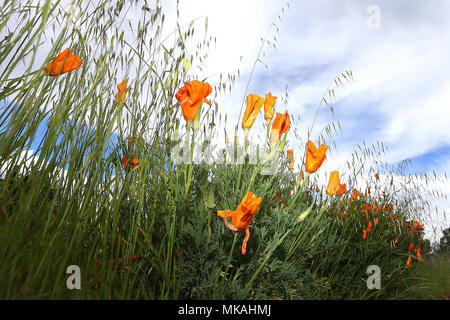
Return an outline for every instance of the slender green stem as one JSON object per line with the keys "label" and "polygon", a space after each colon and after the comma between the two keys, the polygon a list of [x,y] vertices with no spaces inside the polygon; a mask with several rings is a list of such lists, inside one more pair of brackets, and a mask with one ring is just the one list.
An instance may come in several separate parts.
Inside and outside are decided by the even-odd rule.
{"label": "slender green stem", "polygon": [[235,246],[239,232],[237,231],[235,231],[234,234],[233,242],[231,248],[227,262],[226,271],[225,269],[224,276],[224,281],[226,277],[232,260],[232,256]]}

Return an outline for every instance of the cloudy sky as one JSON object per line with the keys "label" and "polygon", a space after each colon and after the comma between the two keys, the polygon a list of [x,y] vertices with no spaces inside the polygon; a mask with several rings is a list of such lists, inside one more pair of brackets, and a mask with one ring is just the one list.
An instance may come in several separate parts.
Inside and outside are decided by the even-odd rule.
{"label": "cloudy sky", "polygon": [[[219,98],[227,103],[220,109],[232,116],[240,108],[246,84],[263,36],[272,22],[276,21],[279,28],[277,50],[266,49],[264,61],[269,70],[259,63],[251,81],[249,91],[263,95],[269,91],[280,97],[284,96],[285,86],[289,86],[289,99],[287,108],[293,115],[300,115],[305,123],[310,123],[327,85],[340,73],[350,69],[353,73],[354,81],[336,90],[336,99],[333,104],[337,119],[342,125],[343,136],[338,142],[339,153],[347,153],[364,139],[368,144],[381,139],[389,148],[388,161],[395,162],[410,158],[413,162],[412,172],[417,173],[450,168],[450,80],[447,75],[450,68],[450,47],[445,39],[450,39],[450,3],[446,1],[365,1],[345,0],[291,1],[290,8],[286,9],[281,22],[276,18],[284,3],[277,1],[190,1],[180,1],[180,20],[188,21],[199,16],[208,16],[210,33],[217,37],[217,48],[211,50],[206,75],[218,72],[232,72],[239,67],[242,75],[231,96]],[[379,29],[368,28],[374,17],[373,6],[379,11]],[[331,120],[331,114],[324,108],[319,121],[319,128]],[[286,106],[277,103],[278,111],[284,110]],[[170,13],[170,1],[164,2]],[[243,60],[239,65],[239,58],[242,54]]]}
{"label": "cloudy sky", "polygon": [[[236,123],[247,83],[263,37],[274,21],[278,27],[279,33],[273,27],[268,39],[277,36],[276,50],[265,46],[264,64],[258,64],[249,85],[249,93],[265,94],[270,91],[277,96],[277,112],[286,109],[296,118],[300,115],[299,134],[304,138],[323,94],[331,81],[343,71],[352,70],[353,81],[335,90],[336,98],[332,103],[336,118],[341,123],[342,135],[336,138],[337,148],[325,163],[324,171],[342,169],[356,146],[364,141],[369,145],[382,140],[389,150],[382,158],[393,165],[409,158],[413,164],[405,169],[405,173],[431,173],[432,169],[439,173],[450,172],[450,79],[447,74],[450,69],[450,18],[450,1],[395,0],[376,1],[354,0],[342,0],[290,1],[288,9],[286,2],[267,0],[243,0],[215,1],[189,0],[180,2],[180,21],[187,22],[198,17],[208,16],[209,32],[217,38],[217,46],[210,51],[205,76],[220,72],[233,72],[239,67],[241,76],[230,95],[217,98],[220,110],[227,113],[231,123]],[[332,118],[327,108],[322,108],[311,138],[317,140],[317,135]],[[433,224],[449,227],[449,219],[440,216]],[[174,10],[173,1],[163,1],[169,17]],[[305,149],[292,138],[288,142],[300,153]],[[450,186],[439,182],[438,187],[450,196]],[[287,106],[281,101],[287,84],[289,95]],[[219,81],[211,76],[210,82]],[[226,129],[232,132],[232,125]],[[443,206],[448,212],[448,204]]]}
{"label": "cloudy sky", "polygon": [[[450,2],[445,0],[338,0],[291,0],[287,6],[287,1],[265,0],[181,0],[179,6],[181,25],[197,18],[198,31],[204,29],[204,19],[208,16],[208,33],[217,39],[216,46],[210,49],[208,62],[202,64],[203,72],[193,66],[192,72],[211,83],[219,83],[218,72],[233,73],[239,68],[241,75],[230,94],[216,97],[220,112],[228,114],[227,131],[231,134],[236,123],[252,68],[261,45],[261,39],[269,29],[268,38],[272,43],[276,36],[276,49],[264,46],[263,64],[258,63],[249,84],[248,93],[256,93],[262,96],[269,91],[278,98],[276,106],[278,113],[287,109],[296,122],[296,129],[303,142],[323,94],[335,77],[350,69],[354,80],[335,90],[336,98],[331,103],[343,134],[335,137],[336,144],[323,167],[323,172],[334,170],[344,171],[346,162],[357,145],[364,141],[369,145],[381,140],[390,150],[382,158],[392,165],[409,158],[413,163],[405,172],[410,173],[450,172],[450,79],[447,74],[450,69],[450,18]],[[162,5],[166,16],[165,33],[174,30],[176,18],[175,0],[163,0]],[[332,119],[328,108],[322,107],[310,139],[316,141],[319,133]],[[304,148],[293,134],[288,139],[298,167],[298,158],[294,155],[304,153]],[[435,226],[448,227],[450,222],[449,217],[434,219]],[[262,115],[252,129],[253,133],[262,128]],[[450,195],[450,186],[442,182],[439,187]],[[283,101],[286,85],[289,93],[287,103]],[[274,22],[279,29],[271,27]],[[448,212],[448,204],[443,204]]]}

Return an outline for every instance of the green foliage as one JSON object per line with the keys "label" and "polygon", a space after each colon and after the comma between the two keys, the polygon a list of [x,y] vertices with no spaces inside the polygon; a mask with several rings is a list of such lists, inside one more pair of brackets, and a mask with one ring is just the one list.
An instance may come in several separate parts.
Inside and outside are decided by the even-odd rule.
{"label": "green foliage", "polygon": [[439,252],[445,252],[449,253],[450,251],[450,228],[446,228],[448,229],[443,230],[443,234],[439,242]]}

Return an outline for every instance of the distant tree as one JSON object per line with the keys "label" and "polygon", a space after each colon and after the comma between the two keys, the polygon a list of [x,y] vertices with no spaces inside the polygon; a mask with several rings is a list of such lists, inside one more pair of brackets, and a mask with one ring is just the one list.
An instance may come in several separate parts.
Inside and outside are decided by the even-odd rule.
{"label": "distant tree", "polygon": [[440,240],[439,245],[439,251],[442,252],[450,252],[450,227],[444,230],[443,231],[443,235]]}

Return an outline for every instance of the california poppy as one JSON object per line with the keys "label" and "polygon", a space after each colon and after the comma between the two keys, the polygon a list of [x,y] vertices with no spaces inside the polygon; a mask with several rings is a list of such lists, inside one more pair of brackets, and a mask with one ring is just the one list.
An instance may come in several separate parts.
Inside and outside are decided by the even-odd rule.
{"label": "california poppy", "polygon": [[[244,197],[239,205],[235,211],[228,210],[222,211],[218,211],[217,215],[222,217],[226,226],[231,230],[236,231],[246,231],[246,236],[243,242],[242,247],[242,254],[246,254],[246,247],[249,236],[249,229],[252,219],[259,207],[262,201],[262,197],[258,197],[254,194],[252,192],[248,192]],[[232,218],[232,224],[228,224],[227,218]]]}
{"label": "california poppy", "polygon": [[363,235],[363,239],[366,239],[367,235],[367,231],[365,229],[362,231]]}
{"label": "california poppy", "polygon": [[339,178],[339,173],[338,171],[334,171],[330,173],[329,183],[326,190],[326,193],[331,196],[332,195],[336,194],[340,189]]}
{"label": "california poppy", "polygon": [[368,226],[366,230],[367,232],[371,232],[372,227],[372,223],[373,222],[369,221]]}
{"label": "california poppy", "polygon": [[410,244],[408,248],[409,252],[410,251],[413,249],[414,245],[415,244],[411,243]]}
{"label": "california poppy", "polygon": [[136,167],[139,163],[139,160],[135,157],[134,157],[131,162],[131,164],[134,166],[132,167]]}
{"label": "california poppy", "polygon": [[182,87],[179,90],[176,94],[176,99],[180,102],[183,113],[186,120],[194,120],[200,107],[203,101],[210,104],[210,101],[206,98],[212,91],[212,87],[208,83],[195,80],[191,80],[193,81],[188,82]]}
{"label": "california poppy", "polygon": [[281,138],[281,134],[285,133],[290,127],[290,120],[289,115],[287,110],[283,113],[277,113],[277,114],[273,123],[271,131],[270,139],[272,143],[277,143]]}
{"label": "california poppy", "polygon": [[66,49],[59,54],[53,61],[48,64],[45,70],[50,76],[57,76],[57,75],[72,71],[81,66],[82,62],[80,56],[74,56],[67,47]]}
{"label": "california poppy", "polygon": [[250,94],[248,95],[247,96],[247,106],[244,115],[242,123],[242,128],[245,128],[250,129],[253,124],[265,100],[257,94]]}
{"label": "california poppy", "polygon": [[393,185],[393,178],[391,178],[390,185]]}
{"label": "california poppy", "polygon": [[305,168],[307,172],[312,173],[313,173],[318,170],[326,158],[326,152],[328,148],[328,146],[323,144],[318,147],[317,149],[312,141],[308,141],[306,153],[306,161]]}
{"label": "california poppy", "polygon": [[126,154],[123,154],[122,164],[125,168],[126,169],[132,166],[134,169],[139,164],[139,160],[135,157],[128,163],[128,160]]}
{"label": "california poppy", "polygon": [[336,196],[342,196],[346,191],[346,184],[341,184],[340,183],[339,188],[336,194],[338,195]]}
{"label": "california poppy", "polygon": [[288,150],[287,151],[287,157],[289,161],[290,159],[289,167],[288,165],[289,170],[293,171],[294,167],[293,150],[291,149],[290,149]]}
{"label": "california poppy", "polygon": [[379,179],[379,174],[377,173],[376,172],[375,176],[378,181]]}
{"label": "california poppy", "polygon": [[348,213],[344,211],[341,216],[344,217],[348,214]]}
{"label": "california poppy", "polygon": [[409,256],[407,260],[406,266],[409,267],[412,260],[413,259]]}
{"label": "california poppy", "polygon": [[352,199],[355,200],[356,200],[356,199],[360,194],[360,193],[355,187],[353,190]]}
{"label": "california poppy", "polygon": [[277,97],[272,95],[270,91],[269,93],[265,95],[264,106],[264,116],[265,120],[269,121],[273,118],[275,110],[275,105]]}
{"label": "california poppy", "polygon": [[119,92],[117,98],[117,102],[119,102],[122,97],[123,99],[123,103],[125,103],[125,97],[127,90],[127,81],[123,80],[118,86]]}
{"label": "california poppy", "polygon": [[417,248],[416,250],[415,248],[416,255],[419,261],[420,261],[422,260],[421,253],[422,248],[421,250],[421,248]]}
{"label": "california poppy", "polygon": [[422,225],[424,224],[420,225],[419,221],[415,221],[417,222],[415,224],[411,226],[411,228],[413,232],[418,230],[422,229],[424,225]]}

